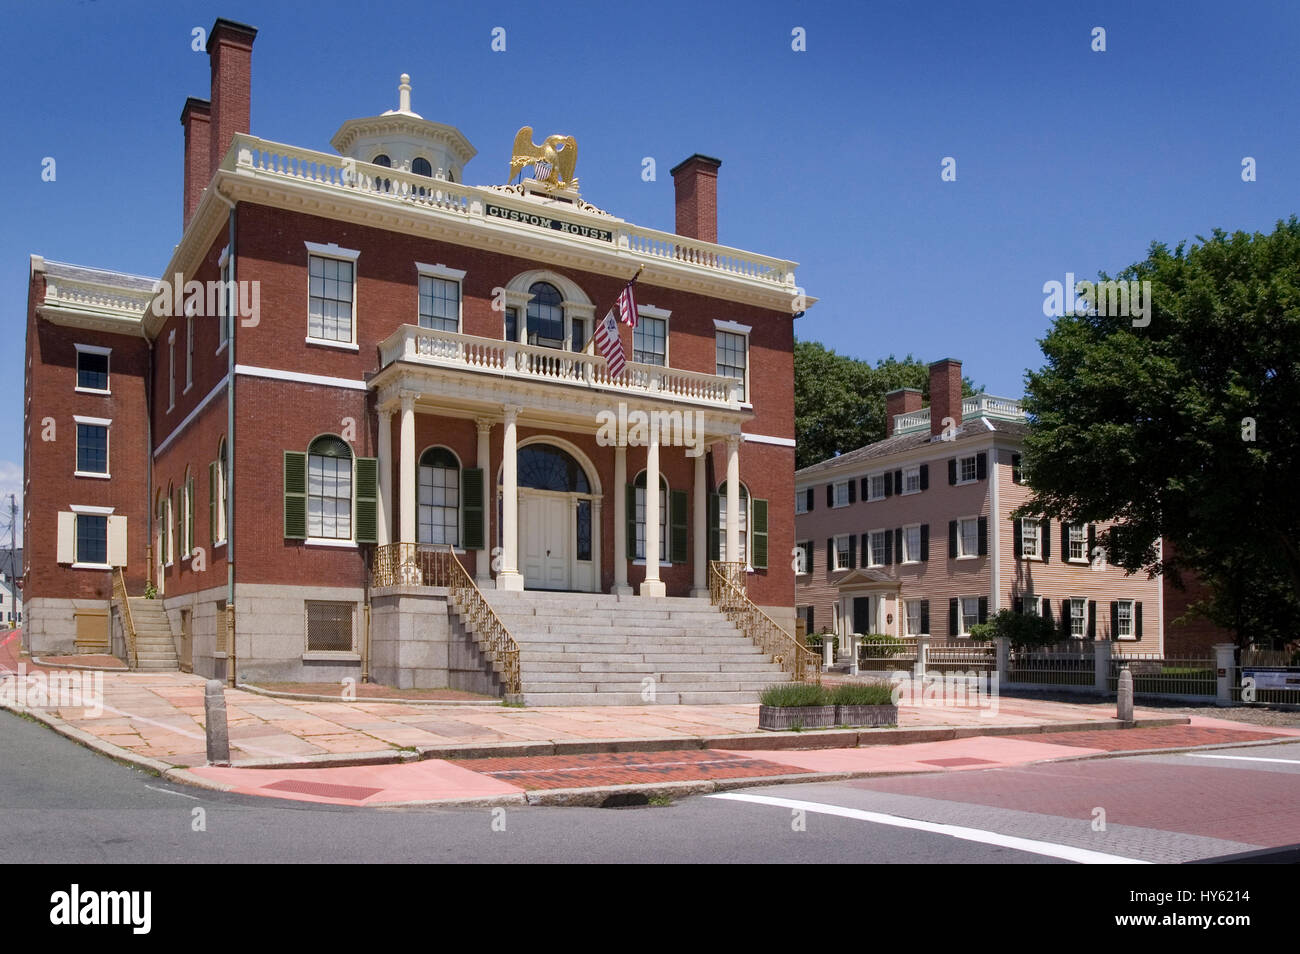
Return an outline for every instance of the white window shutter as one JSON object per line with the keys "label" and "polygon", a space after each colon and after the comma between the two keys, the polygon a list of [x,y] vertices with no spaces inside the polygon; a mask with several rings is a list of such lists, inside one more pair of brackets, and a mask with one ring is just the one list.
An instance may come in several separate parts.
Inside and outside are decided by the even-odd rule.
{"label": "white window shutter", "polygon": [[109,564],[114,567],[125,567],[127,563],[127,516],[108,516],[107,538],[107,552]]}
{"label": "white window shutter", "polygon": [[58,512],[57,517],[57,562],[61,564],[71,564],[75,562],[75,514],[71,512]]}

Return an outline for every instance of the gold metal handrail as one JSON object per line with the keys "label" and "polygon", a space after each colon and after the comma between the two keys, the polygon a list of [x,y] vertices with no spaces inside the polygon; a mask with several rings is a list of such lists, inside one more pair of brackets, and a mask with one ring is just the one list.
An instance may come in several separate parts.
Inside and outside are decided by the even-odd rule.
{"label": "gold metal handrail", "polygon": [[519,646],[459,560],[452,545],[433,547],[408,543],[398,543],[376,547],[372,587],[403,585],[447,587],[451,602],[463,621],[473,628],[476,640],[499,673],[507,696],[522,693]]}
{"label": "gold metal handrail", "polygon": [[136,645],[136,633],[124,578],[123,569],[119,567],[114,571],[113,580],[113,595],[114,601],[120,604],[123,616],[124,632],[129,664],[132,669],[138,668],[138,655]]}
{"label": "gold metal handrail", "polygon": [[710,564],[710,599],[739,629],[797,681],[804,681],[811,676],[816,685],[821,683],[820,658],[788,633],[759,607],[750,600],[744,587],[745,567],[744,563],[727,563],[713,560]]}

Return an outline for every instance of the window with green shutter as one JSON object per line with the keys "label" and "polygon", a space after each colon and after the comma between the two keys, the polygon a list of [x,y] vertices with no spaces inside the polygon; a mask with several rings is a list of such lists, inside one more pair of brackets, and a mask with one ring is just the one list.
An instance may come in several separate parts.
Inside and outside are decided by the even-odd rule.
{"label": "window with green shutter", "polygon": [[355,543],[377,543],[378,495],[378,459],[359,457],[355,461],[356,514],[355,533]]}
{"label": "window with green shutter", "polygon": [[752,501],[752,558],[751,565],[757,569],[766,569],[768,565],[768,500],[755,498]]}
{"label": "window with green shutter", "polygon": [[688,499],[686,491],[672,491],[670,504],[671,514],[671,562],[675,564],[683,564],[687,562],[688,556],[688,539],[687,535],[688,513]]}
{"label": "window with green shutter", "polygon": [[482,468],[464,468],[461,475],[462,483],[462,496],[464,520],[464,540],[463,545],[466,550],[485,550],[484,491],[484,474]]}
{"label": "window with green shutter", "polygon": [[284,451],[284,538],[305,540],[307,536],[306,517],[306,454],[302,452]]}

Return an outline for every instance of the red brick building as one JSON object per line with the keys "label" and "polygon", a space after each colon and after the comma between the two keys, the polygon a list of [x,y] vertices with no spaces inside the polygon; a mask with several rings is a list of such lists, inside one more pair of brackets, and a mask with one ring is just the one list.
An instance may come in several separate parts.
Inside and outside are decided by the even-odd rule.
{"label": "red brick building", "polygon": [[[475,149],[457,129],[411,111],[409,78],[402,76],[397,109],[342,124],[327,154],[250,136],[252,27],[218,19],[210,34],[211,96],[184,102],[184,230],[160,280],[32,260],[27,338],[26,581],[29,644],[34,651],[65,651],[101,625],[117,567],[131,595],[156,586],[186,663],[202,674],[227,675],[234,654],[240,678],[333,680],[359,674],[372,614],[386,613],[373,571],[395,544],[451,545],[481,588],[707,597],[709,559],[732,557],[749,563],[749,596],[792,626],[794,517],[783,503],[793,495],[793,313],[804,308],[791,262],[717,245],[717,160],[696,154],[675,168],[676,234],[639,227],[593,205],[543,164],[516,185],[466,186]],[[637,329],[619,325],[628,368],[617,376],[589,345],[597,324],[639,268]],[[376,632],[371,670],[388,681],[447,685],[447,658],[405,656]],[[487,168],[506,168],[509,129]],[[234,606],[235,632],[226,632],[226,605]],[[42,439],[50,419],[58,437]]]}

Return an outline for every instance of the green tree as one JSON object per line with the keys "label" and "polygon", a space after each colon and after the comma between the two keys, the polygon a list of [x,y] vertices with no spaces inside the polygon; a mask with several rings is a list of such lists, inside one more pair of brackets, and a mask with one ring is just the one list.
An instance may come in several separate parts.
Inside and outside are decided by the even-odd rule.
{"label": "green tree", "polygon": [[[839,354],[815,341],[797,341],[794,348],[796,452],[796,467],[801,468],[882,439],[885,435],[885,394],[892,390],[907,387],[921,389],[928,402],[928,365],[909,354],[900,361],[892,355],[872,365],[866,361]],[[963,378],[963,394],[974,393],[969,378]]]}
{"label": "green tree", "polygon": [[[1119,279],[1151,283],[1149,325],[1116,315],[1082,314],[1058,318],[1041,344],[1048,364],[1027,376],[1026,406],[1032,426],[1024,450],[1035,498],[1024,512],[1083,522],[1115,519],[1117,524],[1098,539],[1110,562],[1134,572],[1199,572],[1213,593],[1206,615],[1235,629],[1239,643],[1282,643],[1300,633],[1300,498],[1293,487],[1300,459],[1300,226],[1294,216],[1267,235],[1217,231],[1173,250],[1155,242],[1144,260],[1121,272]],[[1160,539],[1174,541],[1173,556],[1161,556]]]}

